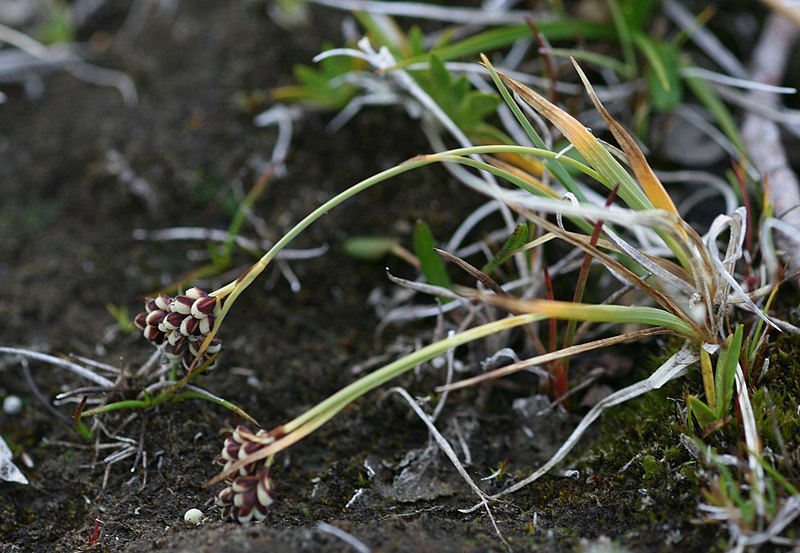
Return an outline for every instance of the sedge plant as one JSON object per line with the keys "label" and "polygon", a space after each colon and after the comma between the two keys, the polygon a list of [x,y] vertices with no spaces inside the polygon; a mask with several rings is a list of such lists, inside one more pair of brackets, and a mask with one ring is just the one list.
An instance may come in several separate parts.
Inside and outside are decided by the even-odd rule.
{"label": "sedge plant", "polygon": [[[537,229],[538,236],[514,237],[511,255],[533,254],[550,241],[561,241],[585,255],[592,265],[603,266],[627,289],[636,289],[640,294],[633,304],[582,303],[580,290],[570,301],[512,295],[479,269],[468,269],[482,285],[474,289],[459,288],[455,307],[479,304],[495,310],[495,320],[456,332],[367,374],[297,417],[268,431],[251,432],[239,427],[224,445],[225,469],[210,482],[226,481],[228,485],[216,498],[232,518],[244,522],[264,517],[274,489],[268,470],[276,454],[310,435],[360,397],[420,365],[460,346],[518,328],[528,329],[544,320],[576,321],[583,324],[637,325],[641,328],[578,343],[576,330],[561,349],[541,353],[498,369],[441,387],[440,391],[454,390],[603,347],[661,334],[677,337],[684,345],[645,380],[613,393],[595,405],[553,458],[531,475],[485,500],[510,494],[545,474],[572,449],[586,429],[605,409],[645,393],[685,373],[686,369],[700,361],[706,375],[710,354],[719,354],[713,406],[704,411],[696,398],[688,400],[695,415],[705,425],[724,419],[730,413],[730,399],[735,395],[744,418],[751,413],[739,358],[745,341],[741,325],[734,324],[733,306],[768,325],[773,324],[735,279],[735,264],[741,256],[745,219],[743,209],[718,218],[704,238],[682,219],[672,200],[633,139],[606,111],[579,66],[574,64],[592,100],[621,149],[622,164],[602,141],[572,116],[530,88],[495,70],[484,56],[483,61],[503,99],[533,144],[542,144],[542,140],[512,96],[512,92],[557,128],[578,152],[574,157],[539,146],[492,144],[459,148],[413,158],[356,184],[318,207],[293,227],[265,255],[236,280],[209,294],[217,299],[216,322],[199,348],[200,355],[212,341],[239,295],[256,280],[283,248],[324,214],[359,193],[403,173],[436,163],[457,165],[489,174],[512,187],[493,186],[488,193]],[[617,201],[594,203],[586,195],[560,192],[526,170],[528,159],[537,159],[563,180],[564,188],[582,191],[573,175],[581,175],[610,190]],[[759,441],[753,425],[745,423],[745,437],[755,480],[764,474],[758,470]],[[729,233],[723,256],[717,247],[723,232]]]}

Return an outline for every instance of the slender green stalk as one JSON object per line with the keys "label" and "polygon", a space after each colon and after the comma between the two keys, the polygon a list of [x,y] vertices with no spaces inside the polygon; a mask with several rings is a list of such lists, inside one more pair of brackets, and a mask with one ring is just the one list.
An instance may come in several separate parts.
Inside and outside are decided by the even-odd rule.
{"label": "slender green stalk", "polygon": [[444,353],[453,348],[508,329],[535,322],[545,317],[537,314],[526,314],[499,320],[479,326],[426,346],[359,379],[341,390],[300,416],[283,426],[287,433],[292,432],[312,420],[326,422],[347,405],[377,387],[427,361]]}
{"label": "slender green stalk", "polygon": [[326,399],[309,410],[279,428],[283,431],[284,435],[274,443],[235,463],[230,467],[210,480],[207,484],[213,484],[243,466],[269,457],[298,442],[329,421],[345,407],[365,394],[390,380],[407,372],[420,364],[445,353],[449,350],[459,346],[502,331],[542,320],[543,316],[536,314],[524,314],[491,322],[454,335],[424,347],[373,372],[357,380]]}
{"label": "slender green stalk", "polygon": [[696,331],[683,319],[663,309],[644,306],[578,304],[570,302],[539,300],[520,300],[518,307],[530,306],[530,310],[541,314],[549,318],[556,318],[566,320],[573,319],[591,322],[616,323],[624,324],[634,323],[665,327],[695,341],[700,341]]}
{"label": "slender green stalk", "polygon": [[[416,63],[426,62],[428,54],[433,54],[444,61],[457,58],[469,58],[481,52],[493,51],[510,45],[518,40],[531,37],[530,28],[525,24],[521,24],[492,29],[479,33],[457,42],[436,48],[427,54],[408,58],[397,63],[397,67],[401,68]],[[615,39],[615,31],[610,25],[589,22],[579,19],[571,19],[563,18],[552,21],[536,21],[537,29],[549,40],[569,39],[580,35],[584,40],[601,39]]]}
{"label": "slender green stalk", "polygon": [[[535,146],[541,149],[546,149],[546,145],[543,140],[533,127],[527,117],[525,116],[517,103],[512,97],[508,89],[498,73],[485,56],[482,56],[483,62],[488,70],[493,81],[507,106],[511,110],[518,122]],[[586,202],[587,198],[581,189],[576,184],[570,175],[561,164],[561,160],[555,157],[546,163],[548,168],[559,182],[569,191],[574,194],[579,201]],[[567,158],[563,160],[568,163]]]}
{"label": "slender green stalk", "polygon": [[81,414],[81,418],[98,415],[104,413],[124,409],[147,409],[153,405],[153,401],[149,398],[144,400],[127,400],[116,402],[85,411]]}
{"label": "slender green stalk", "polygon": [[558,153],[544,149],[510,145],[491,145],[457,149],[429,155],[430,157],[447,158],[447,161],[462,162],[454,158],[463,158],[467,160],[466,165],[470,161],[475,163],[475,167],[480,168],[505,178],[520,188],[538,196],[543,196],[542,192],[521,179],[505,177],[511,174],[505,171],[498,173],[496,167],[484,162],[483,164],[475,159],[466,157],[473,154],[510,153],[535,156],[547,159],[557,159],[579,170],[588,176],[604,184],[608,182],[601,174],[582,162],[566,156],[558,157]]}
{"label": "slender green stalk", "polygon": [[[533,148],[515,145],[488,145],[453,149],[441,153],[415,157],[401,164],[386,170],[360,182],[335,196],[310,213],[279,239],[268,252],[236,280],[211,293],[212,297],[227,298],[216,318],[214,326],[201,347],[201,353],[215,336],[230,309],[237,298],[266,268],[276,255],[311,224],[345,201],[377,184],[402,174],[430,164],[445,161],[456,161],[466,163],[462,157],[476,154],[511,153],[536,156],[555,160],[558,154],[542,148]],[[476,166],[491,172],[502,172],[501,176],[509,178],[512,183],[525,189],[530,188],[529,184],[509,173],[480,162],[475,162]],[[580,170],[593,178],[598,178],[599,174],[580,162],[569,158],[561,158],[562,161]]]}
{"label": "slender green stalk", "polygon": [[607,68],[626,78],[630,75],[630,67],[626,64],[610,56],[594,52],[577,49],[561,48],[552,48],[547,52],[556,57],[564,58],[568,59],[573,58],[577,60],[584,61],[597,66]]}
{"label": "slender green stalk", "polygon": [[340,204],[374,185],[414,169],[433,163],[434,159],[414,158],[404,163],[372,176],[347,189],[329,200],[310,213],[279,239],[268,252],[237,279],[209,294],[221,298],[227,298],[216,318],[214,326],[207,336],[200,349],[201,355],[218,331],[228,312],[237,298],[266,268],[276,255],[309,226],[318,219]]}
{"label": "slender green stalk", "polygon": [[201,389],[194,389],[175,396],[173,399],[175,402],[187,399],[201,399],[221,406],[231,411],[246,420],[257,425],[257,421],[245,411],[236,405],[226,400]]}

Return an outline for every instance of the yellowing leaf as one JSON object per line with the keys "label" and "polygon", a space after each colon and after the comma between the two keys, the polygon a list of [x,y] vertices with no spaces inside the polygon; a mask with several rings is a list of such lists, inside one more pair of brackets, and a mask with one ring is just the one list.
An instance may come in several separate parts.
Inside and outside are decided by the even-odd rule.
{"label": "yellowing leaf", "polygon": [[631,166],[645,193],[654,207],[666,210],[679,217],[678,212],[672,200],[647,162],[643,153],[636,143],[620,124],[616,121],[604,107],[597,96],[587,78],[575,60],[572,61],[596,109],[601,115],[625,154]]}
{"label": "yellowing leaf", "polygon": [[[523,84],[501,73],[496,72],[505,84],[542,115],[556,126],[573,145],[593,168],[603,177],[603,184],[612,189],[619,184],[618,195],[632,208],[636,210],[652,209],[653,205],[630,175],[613,157],[596,137],[582,124],[568,113],[550,102],[542,96]],[[484,63],[488,65],[488,58],[482,57]]]}

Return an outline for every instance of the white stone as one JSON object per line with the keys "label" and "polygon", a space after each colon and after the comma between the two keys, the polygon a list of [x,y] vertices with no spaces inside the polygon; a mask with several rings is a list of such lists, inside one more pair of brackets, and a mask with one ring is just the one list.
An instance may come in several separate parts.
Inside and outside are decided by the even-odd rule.
{"label": "white stone", "polygon": [[194,508],[187,510],[183,517],[185,521],[196,525],[200,523],[203,516],[203,512],[201,510]]}
{"label": "white stone", "polygon": [[22,400],[17,396],[13,395],[9,395],[4,398],[3,403],[3,410],[5,414],[11,415],[15,415],[20,413],[22,409],[23,405]]}

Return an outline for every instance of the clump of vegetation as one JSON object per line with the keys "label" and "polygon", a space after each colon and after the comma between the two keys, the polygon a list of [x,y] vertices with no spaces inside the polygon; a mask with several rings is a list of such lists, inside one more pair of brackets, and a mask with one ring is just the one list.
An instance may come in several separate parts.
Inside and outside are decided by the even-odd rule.
{"label": "clump of vegetation", "polygon": [[[418,119],[435,153],[417,156],[358,183],[319,206],[268,247],[247,248],[259,259],[235,280],[208,293],[197,288],[149,299],[135,322],[145,338],[159,347],[151,368],[138,372],[152,381],[139,396],[76,411],[73,419],[83,435],[91,435],[83,419],[122,408],[146,409],[171,401],[197,397],[218,403],[256,424],[242,409],[190,384],[215,361],[222,348],[218,335],[237,299],[301,233],[344,201],[402,174],[439,163],[468,189],[486,196],[487,204],[468,216],[446,244],[439,244],[424,221],[415,224],[410,252],[393,237],[356,237],[346,241],[345,250],[364,259],[394,254],[411,263],[421,276],[413,281],[388,275],[392,282],[432,302],[394,304],[384,322],[437,316],[438,325],[428,344],[363,376],[295,418],[271,429],[235,428],[224,443],[220,459],[223,469],[210,483],[226,482],[215,498],[225,517],[244,523],[265,518],[277,495],[270,470],[276,455],[312,434],[358,399],[432,359],[445,359],[447,378],[436,390],[436,406],[428,413],[402,388],[393,388],[425,423],[431,435],[478,497],[477,506],[491,514],[491,503],[534,483],[560,463],[603,412],[685,376],[685,398],[671,422],[678,441],[640,452],[638,464],[644,482],[657,482],[665,476],[664,460],[686,449],[694,460],[681,467],[700,483],[699,511],[707,521],[727,524],[734,547],[783,542],[782,532],[800,513],[796,473],[796,386],[775,388],[781,377],[769,371],[769,339],[778,330],[798,331],[772,314],[783,278],[775,248],[759,229],[770,226],[771,208],[763,195],[762,218],[757,218],[747,190],[759,185],[747,175],[749,167],[732,117],[709,83],[713,79],[681,52],[687,33],[648,33],[658,3],[609,0],[607,21],[573,20],[560,13],[550,20],[498,26],[454,40],[445,32],[434,42],[417,27],[405,32],[386,14],[357,14],[367,36],[349,47],[328,49],[318,56],[319,68],[297,67],[297,84],[274,91],[274,99],[340,111],[331,127],[339,127],[366,105],[400,105]],[[581,353],[658,336],[670,337],[670,347],[653,373],[596,401],[550,461],[492,494],[473,480],[435,424],[453,391],[534,369],[554,408],[566,408],[581,385],[571,376],[570,359]],[[714,180],[727,208],[702,226],[691,223],[652,166],[630,127],[645,137],[651,118],[677,108],[690,91],[720,128],[725,149],[737,160],[729,182]],[[490,359],[514,345],[510,363],[456,381],[452,367],[463,346],[482,341]],[[216,275],[229,268],[243,219],[267,180],[261,180],[240,205],[205,270]],[[616,95],[621,87],[594,88],[583,67],[639,84],[621,94],[635,114],[623,122]],[[535,44],[544,78],[525,75],[512,62]],[[594,111],[575,117],[558,98],[582,90],[587,94]],[[612,44],[620,58],[586,49],[551,47],[550,40]],[[503,69],[481,54],[481,65],[457,60],[510,46]],[[578,81],[565,83],[558,59],[569,59]],[[593,127],[606,129],[617,145],[611,145],[584,124],[591,119]],[[498,220],[500,226],[465,247],[462,243]],[[782,339],[775,354],[779,357],[795,346]],[[268,119],[286,126],[292,117],[272,114]],[[111,381],[93,375],[94,382],[109,389]]]}
{"label": "clump of vegetation", "polygon": [[[701,389],[686,396],[685,443],[708,468],[709,477],[703,512],[731,526],[737,545],[765,543],[778,535],[763,531],[767,523],[797,516],[794,486],[766,459],[753,406],[754,379],[760,374],[770,331],[791,326],[767,315],[781,282],[779,273],[758,271],[759,252],[752,248],[753,212],[741,206],[715,218],[703,236],[685,221],[636,142],[604,106],[578,64],[572,60],[596,110],[619,145],[620,151],[601,141],[578,120],[519,81],[495,70],[487,58],[482,59],[503,99],[502,107],[518,126],[499,134],[482,120],[494,111],[486,91],[480,99],[487,109],[459,109],[473,101],[465,80],[449,77],[444,59],[469,52],[474,43],[432,49],[427,72],[414,74],[413,65],[421,61],[419,30],[410,33],[408,42],[392,42],[377,52],[365,38],[355,50],[330,50],[319,59],[342,54],[366,60],[393,79],[462,147],[420,156],[355,185],[308,215],[240,279],[214,292],[224,301],[220,324],[238,295],[265,269],[278,251],[320,216],[359,192],[397,175],[433,163],[443,163],[464,183],[490,197],[497,211],[518,217],[503,246],[479,268],[450,250],[435,250],[439,256],[429,255],[432,239],[415,231],[415,259],[426,282],[392,280],[415,291],[435,295],[442,303],[438,313],[459,313],[452,334],[367,375],[300,416],[260,436],[238,429],[239,436],[251,436],[236,449],[249,452],[230,458],[216,480],[228,479],[218,501],[236,518],[228,504],[258,500],[245,484],[272,462],[274,455],[312,433],[358,397],[421,364],[467,343],[492,336],[508,344],[511,329],[524,328],[537,355],[437,389],[444,397],[451,391],[541,365],[548,368],[552,398],[560,402],[569,391],[568,358],[578,353],[659,334],[669,334],[679,339],[679,349],[646,379],[613,393],[595,404],[555,456],[535,472],[490,497],[472,484],[483,506],[538,479],[562,460],[603,410],[655,389],[699,366]],[[640,30],[645,19],[625,20],[625,11],[614,1],[611,5],[626,60],[624,66],[588,53],[542,49],[544,53],[573,55],[631,77],[637,66],[634,51],[637,47],[649,64],[650,106],[656,110],[669,110],[682,101],[680,70],[688,68],[678,52],[679,42],[655,42]],[[559,241],[573,249],[574,292],[569,301],[556,301],[543,245]],[[692,71],[684,71],[687,84],[708,107],[734,144],[741,144],[726,109]],[[533,126],[512,93],[544,118],[567,142],[566,148],[554,149]],[[592,295],[607,298],[600,303],[584,303],[591,269],[604,265],[619,284],[616,290],[591,289]],[[453,286],[439,258],[456,266],[477,282],[475,290]],[[490,274],[513,258],[519,279],[501,284]],[[587,342],[592,324],[646,326],[608,336],[608,326]],[[743,461],[731,469],[724,461],[732,443]],[[641,461],[647,476],[657,473],[658,463],[649,455]],[[377,19],[360,16],[373,37],[381,35]],[[760,262],[775,268],[774,251],[764,248]],[[440,134],[426,126],[433,145],[443,145]],[[567,321],[559,349],[556,320]],[[605,187],[605,198],[585,182],[587,178]],[[438,438],[432,417],[415,409]],[[548,321],[549,342],[539,338],[542,321]],[[449,456],[465,478],[471,482],[455,456]],[[485,47],[490,31],[474,41]],[[495,178],[514,186],[516,191],[499,186]],[[714,442],[722,430],[729,440]],[[739,269],[748,277],[740,282]]]}
{"label": "clump of vegetation", "polygon": [[[216,300],[215,323],[197,342],[195,360],[187,363],[188,377],[196,372],[238,296],[269,266],[279,252],[321,216],[362,191],[406,172],[441,162],[463,183],[489,197],[492,207],[509,221],[503,245],[481,263],[472,263],[453,247],[435,250],[433,237],[423,223],[416,228],[414,256],[391,241],[367,243],[400,253],[417,265],[425,281],[412,282],[392,277],[401,286],[439,298],[438,314],[453,315],[450,334],[357,380],[293,420],[267,431],[238,427],[223,448],[224,469],[214,480],[228,483],[216,498],[226,514],[241,522],[262,519],[275,498],[269,470],[275,455],[314,432],[355,400],[417,366],[474,341],[492,338],[494,344],[508,345],[515,329],[523,329],[533,355],[456,383],[449,380],[436,390],[442,394],[436,415],[450,392],[535,367],[546,367],[544,387],[558,403],[570,392],[569,358],[576,354],[657,335],[675,336],[679,347],[646,379],[618,390],[597,402],[552,459],[530,475],[489,496],[472,481],[434,425],[435,418],[408,400],[480,499],[478,508],[529,485],[557,465],[604,410],[656,389],[698,367],[700,388],[688,385],[684,441],[709,471],[703,509],[709,519],[723,521],[733,528],[736,544],[762,543],[778,535],[763,532],[767,525],[798,515],[792,499],[797,490],[769,461],[762,444],[764,400],[752,394],[770,333],[781,323],[766,314],[780,285],[780,275],[756,270],[759,261],[775,266],[775,260],[744,249],[753,215],[741,206],[715,218],[703,236],[684,219],[636,141],[608,111],[576,60],[572,61],[594,107],[620,148],[609,146],[556,103],[481,59],[501,98],[482,88],[473,90],[466,76],[453,77],[446,61],[520,38],[521,27],[489,31],[460,43],[440,45],[425,53],[419,29],[397,41],[383,18],[361,14],[360,21],[384,47],[376,51],[366,38],[354,49],[333,49],[321,55],[322,71],[299,70],[300,85],[278,92],[282,99],[312,102],[336,82],[350,84],[335,94],[322,94],[333,108],[348,105],[337,125],[369,102],[369,96],[358,96],[351,83],[377,78],[360,67],[365,62],[392,80],[388,103],[405,103],[410,112],[422,109],[426,132],[439,152],[414,158],[350,187],[302,219],[238,279],[207,295]],[[681,102],[680,70],[686,68],[674,42],[655,42],[641,30],[645,22],[615,2],[609,3],[625,60],[621,63],[583,51],[542,49],[548,56],[569,55],[631,78],[638,70],[636,48],[647,62],[649,109],[668,110]],[[735,143],[737,137],[721,104],[693,76],[686,78]],[[450,263],[476,282],[475,288],[453,286],[444,263]],[[546,248],[566,244],[568,264],[548,266]],[[556,300],[554,280],[571,282],[574,292],[567,300]],[[647,454],[640,461],[646,477],[656,478],[660,463]],[[502,133],[486,120],[498,110],[506,118]],[[540,25],[523,28],[543,44],[548,31]],[[443,131],[461,147],[444,149]],[[550,137],[555,130],[567,141],[557,148]],[[360,60],[355,64],[329,62],[337,56]],[[733,466],[726,461],[734,451],[740,458]],[[591,37],[603,37],[601,29],[592,27]],[[741,267],[749,279],[743,283],[739,276]],[[508,278],[509,265],[517,278]],[[728,440],[715,441],[723,432]]]}

